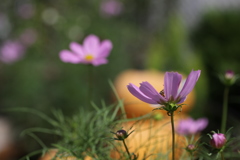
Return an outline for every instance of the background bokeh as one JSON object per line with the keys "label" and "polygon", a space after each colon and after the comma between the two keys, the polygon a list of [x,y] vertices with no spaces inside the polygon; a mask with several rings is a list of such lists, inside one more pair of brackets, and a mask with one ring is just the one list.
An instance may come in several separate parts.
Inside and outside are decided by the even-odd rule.
{"label": "background bokeh", "polygon": [[[70,42],[74,41],[81,43],[88,34],[95,34],[102,39],[110,39],[113,44],[113,49],[108,59],[108,64],[93,68],[94,77],[93,94],[92,100],[98,105],[103,99],[108,104],[112,103],[112,90],[108,81],[113,81],[122,71],[130,69],[155,69],[161,71],[178,71],[187,75],[191,70],[202,70],[201,77],[196,87],[197,94],[195,106],[191,114],[194,118],[203,117],[208,117],[210,121],[207,131],[219,129],[222,105],[222,96],[224,87],[219,80],[217,75],[221,74],[230,69],[236,73],[240,73],[240,0],[234,0],[143,0],[73,0],[69,1],[59,0],[1,0],[0,10],[0,118],[11,123],[11,133],[14,140],[22,150],[17,157],[40,147],[32,138],[19,136],[22,130],[34,126],[45,126],[49,124],[32,114],[16,112],[8,112],[4,109],[22,107],[37,109],[50,116],[53,109],[61,109],[66,116],[70,116],[77,111],[80,106],[90,109],[86,102],[88,71],[88,65],[64,63],[59,59],[59,52],[64,49],[69,49]],[[229,126],[238,126],[239,121],[240,89],[240,83],[238,82],[230,89],[229,102]],[[38,134],[45,141],[50,144],[54,139],[45,135]]]}

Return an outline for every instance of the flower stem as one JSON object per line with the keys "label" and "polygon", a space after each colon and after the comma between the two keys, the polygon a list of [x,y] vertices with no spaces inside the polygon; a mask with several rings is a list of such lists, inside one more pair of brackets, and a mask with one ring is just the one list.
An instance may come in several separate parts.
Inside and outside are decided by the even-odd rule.
{"label": "flower stem", "polygon": [[131,160],[131,156],[127,146],[124,139],[122,140],[127,153],[129,157],[129,160]]}
{"label": "flower stem", "polygon": [[174,122],[174,112],[172,112],[170,116],[171,116],[171,120],[172,132],[172,160],[176,159],[175,158],[175,135]]}
{"label": "flower stem", "polygon": [[221,133],[225,133],[226,129],[227,116],[228,108],[228,98],[229,88],[230,87],[226,86],[224,91],[223,100],[223,107],[222,116],[221,129]]}
{"label": "flower stem", "polygon": [[224,160],[224,155],[222,151],[221,154],[221,160]]}
{"label": "flower stem", "polygon": [[88,91],[87,104],[91,104],[92,96],[93,82],[92,83],[93,79],[93,66],[92,65],[88,65]]}

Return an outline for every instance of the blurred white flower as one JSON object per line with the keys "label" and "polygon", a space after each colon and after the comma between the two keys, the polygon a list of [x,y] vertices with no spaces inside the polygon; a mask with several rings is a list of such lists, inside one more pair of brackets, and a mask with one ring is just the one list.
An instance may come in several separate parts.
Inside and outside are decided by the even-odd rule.
{"label": "blurred white flower", "polygon": [[59,19],[59,15],[58,11],[54,8],[49,8],[45,9],[42,13],[42,16],[43,22],[49,25],[54,25]]}

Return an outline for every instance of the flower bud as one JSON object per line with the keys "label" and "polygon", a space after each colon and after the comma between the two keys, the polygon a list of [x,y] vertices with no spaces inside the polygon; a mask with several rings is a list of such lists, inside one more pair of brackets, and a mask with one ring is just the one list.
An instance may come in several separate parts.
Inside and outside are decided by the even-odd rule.
{"label": "flower bud", "polygon": [[210,144],[213,148],[220,149],[224,146],[227,140],[226,139],[225,135],[221,133],[215,133],[212,135],[212,139],[210,140]]}
{"label": "flower bud", "polygon": [[220,75],[219,77],[223,84],[227,85],[225,86],[230,86],[234,84],[238,78],[238,74],[237,76],[232,70],[227,70],[224,75]]}
{"label": "flower bud", "polygon": [[119,140],[123,140],[128,137],[128,135],[126,131],[124,130],[118,130],[115,135],[116,135]]}
{"label": "flower bud", "polygon": [[234,73],[232,70],[227,70],[225,73],[225,79],[229,79],[229,80],[233,78],[235,74]]}
{"label": "flower bud", "polygon": [[191,144],[189,144],[186,149],[189,151],[194,151],[195,149],[195,145]]}

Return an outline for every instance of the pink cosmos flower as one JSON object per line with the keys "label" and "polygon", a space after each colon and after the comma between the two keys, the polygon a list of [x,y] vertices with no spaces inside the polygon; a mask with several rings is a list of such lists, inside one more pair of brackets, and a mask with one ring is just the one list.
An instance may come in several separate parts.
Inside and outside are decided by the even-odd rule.
{"label": "pink cosmos flower", "polygon": [[101,43],[99,39],[96,35],[90,35],[86,37],[83,42],[83,45],[81,45],[75,42],[70,43],[70,47],[71,51],[67,50],[62,50],[60,53],[60,59],[64,62],[78,64],[76,63],[91,64],[97,66],[104,64],[105,64],[109,61],[105,58],[107,58],[112,48],[112,42],[109,40],[103,40]]}
{"label": "pink cosmos flower", "polygon": [[16,41],[6,41],[0,48],[0,60],[5,63],[12,63],[16,61],[17,61],[23,57],[25,50],[25,48],[20,42]]}
{"label": "pink cosmos flower", "polygon": [[225,135],[221,133],[215,133],[212,135],[212,139],[210,140],[210,144],[213,148],[220,149],[224,146],[227,141]]}
{"label": "pink cosmos flower", "polygon": [[187,118],[189,119],[180,120],[176,129],[176,131],[178,134],[185,135],[190,135],[195,134],[199,132],[200,132],[207,127],[208,123],[208,119],[206,118],[202,118],[195,120],[191,118]]}
{"label": "pink cosmos flower", "polygon": [[182,75],[176,72],[166,72],[164,78],[164,90],[159,93],[150,83],[146,82],[144,82],[140,83],[140,87],[138,87],[131,83],[127,85],[128,89],[134,96],[143,101],[150,104],[158,104],[162,105],[173,104],[179,104],[185,101],[185,100],[187,96],[193,89],[200,75],[201,71],[197,70],[198,71],[191,71],[191,72],[187,78],[182,88],[180,88],[180,84],[182,79]]}

